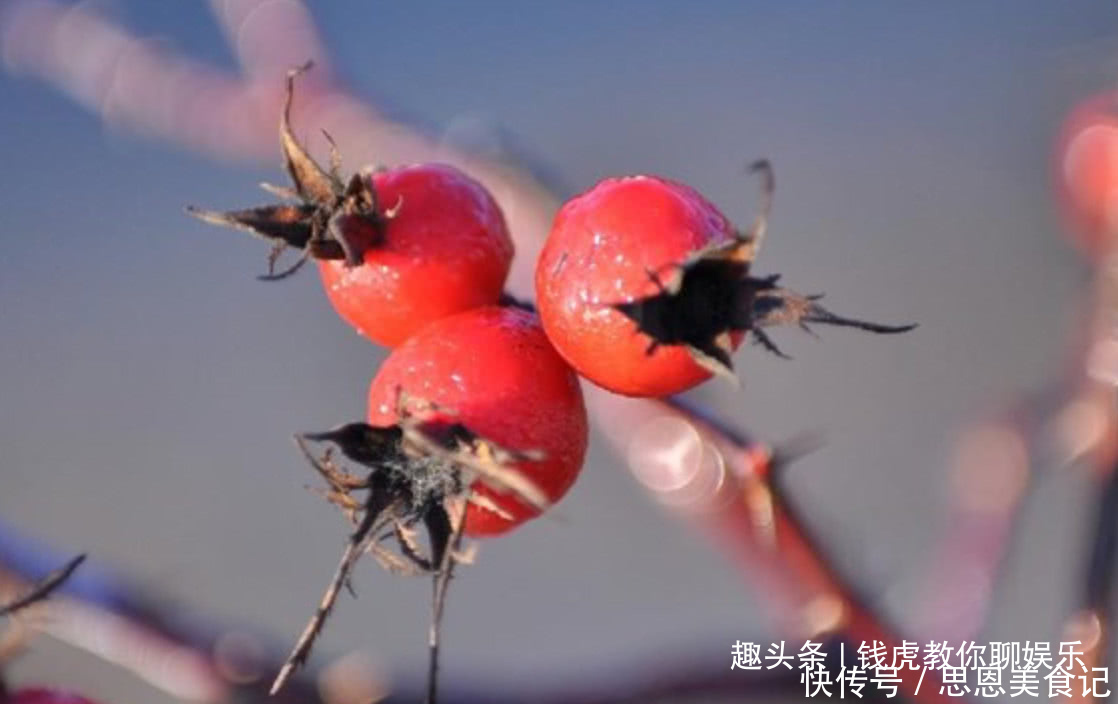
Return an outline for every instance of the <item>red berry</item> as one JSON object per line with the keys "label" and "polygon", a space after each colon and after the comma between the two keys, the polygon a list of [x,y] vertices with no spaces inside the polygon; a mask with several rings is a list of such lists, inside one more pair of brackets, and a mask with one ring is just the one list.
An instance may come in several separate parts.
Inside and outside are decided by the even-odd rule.
{"label": "red berry", "polygon": [[[639,331],[632,320],[612,305],[655,295],[659,288],[650,273],[665,276],[699,249],[734,241],[734,227],[716,207],[688,186],[650,175],[608,179],[566,203],[558,213],[536,269],[536,293],[540,317],[551,340],[566,360],[592,382],[618,393],[636,396],[660,396],[683,390],[711,377],[711,372],[696,362],[684,345],[661,345],[650,351],[654,340]],[[734,348],[742,341],[740,333],[731,340]]]}
{"label": "red berry", "polygon": [[566,203],[558,214],[536,267],[536,288],[540,317],[550,339],[565,359],[583,376],[609,390],[632,396],[661,396],[681,392],[717,373],[733,378],[731,355],[748,331],[766,349],[782,355],[764,330],[766,326],[816,323],[852,327],[878,333],[904,332],[914,326],[886,326],[838,316],[819,305],[817,296],[805,296],[777,285],[777,276],[758,278],[749,273],[765,232],[773,188],[772,170],[765,160],[752,165],[763,177],[762,211],[749,230],[738,231],[717,208],[690,187],[650,175],[608,179]]}
{"label": "red berry", "polygon": [[43,688],[26,688],[13,693],[6,701],[10,704],[96,704],[92,700],[72,694],[51,689]]}
{"label": "red berry", "polygon": [[[400,392],[454,411],[451,421],[460,423],[479,436],[512,450],[543,452],[543,460],[522,462],[515,467],[553,502],[558,501],[573,484],[582,466],[587,445],[588,420],[577,376],[552,347],[534,314],[517,308],[492,306],[469,311],[432,323],[393,351],[380,368],[369,390],[369,424],[382,427],[397,424],[396,401]],[[505,516],[473,503],[467,507],[465,534],[476,536],[501,534],[540,513],[511,494],[500,493],[477,481],[472,490],[494,504]]]}
{"label": "red berry", "polygon": [[[317,258],[326,292],[341,317],[372,341],[394,347],[430,321],[479,306],[498,303],[515,252],[502,211],[482,185],[449,164],[423,164],[382,171],[364,170],[344,179],[339,171],[340,158],[335,150],[329,171],[319,165],[294,136],[288,120],[297,70],[288,74],[287,97],[280,126],[282,152],[293,189],[268,188],[298,203],[263,206],[240,211],[216,212],[188,208],[188,212],[208,222],[252,232],[274,243],[267,280],[288,277],[310,258]],[[286,247],[302,251],[295,264],[278,273],[274,269],[279,256]]]}
{"label": "red berry", "polygon": [[1118,98],[1112,94],[1104,94],[1083,102],[1066,118],[1054,155],[1055,180],[1060,203],[1071,227],[1075,244],[1088,254],[1098,255],[1112,249],[1118,241]]}
{"label": "red berry", "polygon": [[325,290],[339,315],[369,339],[387,346],[397,346],[429,322],[472,308],[498,302],[515,252],[500,208],[483,186],[456,168],[441,164],[424,164],[373,173],[371,180],[381,206],[399,205],[398,213],[384,220],[379,233],[372,227],[354,219],[352,242],[363,251],[360,264],[354,267],[339,259],[318,262]]}

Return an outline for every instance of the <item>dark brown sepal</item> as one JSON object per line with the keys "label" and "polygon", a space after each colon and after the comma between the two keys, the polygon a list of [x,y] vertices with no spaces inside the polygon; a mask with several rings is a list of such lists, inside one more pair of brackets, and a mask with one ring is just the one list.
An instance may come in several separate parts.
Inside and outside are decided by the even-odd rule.
{"label": "dark brown sepal", "polygon": [[740,281],[747,276],[750,262],[743,257],[750,244],[744,240],[735,240],[698,251],[664,275],[649,271],[649,277],[659,292],[644,298],[611,306],[636,323],[638,330],[650,338],[649,355],[662,345],[681,345],[686,347],[696,363],[715,374],[736,381],[730,356],[732,351],[730,333],[736,329],[735,323],[740,316],[735,309]]}
{"label": "dark brown sepal", "polygon": [[540,511],[546,510],[551,503],[542,490],[514,466],[519,463],[541,461],[546,458],[542,451],[531,449],[522,450],[507,448],[472,431],[461,423],[447,423],[442,420],[432,420],[432,416],[453,417],[454,412],[427,401],[410,397],[400,389],[397,401],[397,415],[403,435],[404,452],[420,456],[437,457],[474,475],[484,484],[498,492],[511,494]]}
{"label": "dark brown sepal", "polygon": [[[838,315],[825,308],[817,302],[822,294],[806,296],[791,290],[771,285],[773,280],[763,280],[764,285],[749,292],[746,298],[749,302],[749,327],[753,329],[782,325],[796,325],[808,332],[813,332],[807,324],[812,323],[853,328],[877,334],[898,334],[914,330],[918,324],[888,325]],[[755,284],[757,280],[751,280],[745,285]]]}
{"label": "dark brown sepal", "polygon": [[307,248],[312,236],[316,207],[311,205],[300,205],[280,204],[233,211],[222,212],[205,210],[189,206],[185,209],[187,213],[209,224],[242,230],[272,242],[300,250]]}
{"label": "dark brown sepal", "polygon": [[[510,493],[541,510],[549,505],[545,494],[515,468],[515,463],[542,459],[542,452],[509,450],[470,431],[467,427],[452,420],[456,413],[398,391],[396,400],[398,424],[381,428],[360,422],[343,425],[328,431],[296,435],[296,444],[329,487],[321,493],[344,512],[354,527],[338,566],[317,607],[273,682],[271,693],[278,692],[296,669],[304,664],[343,587],[348,587],[352,571],[360,556],[368,552],[387,569],[397,573],[434,576],[430,649],[430,691],[434,692],[438,653],[438,633],[447,587],[454,565],[467,559],[459,551],[464,529],[466,502],[474,500],[469,486],[475,478],[498,491]],[[364,478],[335,466],[331,448],[318,457],[310,451],[307,442],[327,443],[338,448],[347,459],[369,470]],[[427,529],[427,553],[415,538],[413,526],[420,522]],[[398,546],[396,553],[380,543],[394,537]],[[352,493],[367,490],[364,500],[353,498]]]}
{"label": "dark brown sepal", "polygon": [[293,99],[295,78],[312,67],[314,62],[308,62],[303,65],[287,72],[285,98],[280,123],[280,138],[285,167],[300,197],[306,202],[322,206],[330,206],[342,190],[342,184],[319,166],[296,138],[290,125],[290,116]]}
{"label": "dark brown sepal", "polygon": [[[341,162],[336,143],[326,134],[331,150],[331,166],[328,172],[318,165],[296,138],[290,124],[295,78],[310,67],[310,63],[287,73],[285,99],[280,122],[280,139],[285,167],[293,184],[293,189],[261,183],[265,190],[285,200],[300,200],[300,204],[282,204],[225,212],[210,211],[189,207],[187,212],[208,223],[247,231],[270,241],[273,245],[268,262],[268,273],[257,278],[269,281],[284,279],[296,272],[310,259],[343,261],[351,267],[361,264],[366,250],[383,242],[385,225],[399,210],[400,202],[382,214],[378,212],[379,205],[370,170],[362,170],[344,182],[340,174]],[[288,246],[302,253],[292,265],[280,271],[275,270],[280,256]]]}
{"label": "dark brown sepal", "polygon": [[733,351],[729,332],[724,332],[711,340],[708,345],[701,347],[688,344],[687,349],[693,360],[702,367],[716,376],[722,377],[736,385],[740,383],[733,369],[731,355]]}

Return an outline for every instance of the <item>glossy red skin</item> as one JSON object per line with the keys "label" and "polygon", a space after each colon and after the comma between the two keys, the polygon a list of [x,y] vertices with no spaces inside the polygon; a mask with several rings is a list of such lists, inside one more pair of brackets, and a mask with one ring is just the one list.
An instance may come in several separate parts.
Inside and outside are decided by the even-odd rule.
{"label": "glossy red skin", "polygon": [[1060,203],[1071,230],[1073,243],[1088,255],[1099,256],[1113,249],[1118,242],[1118,96],[1108,93],[1089,99],[1076,108],[1065,120],[1054,155],[1054,179]]}
{"label": "glossy red skin", "polygon": [[14,693],[5,701],[9,704],[97,704],[92,700],[68,693],[46,688],[25,688]]}
{"label": "glossy red skin", "polygon": [[[399,213],[385,224],[383,241],[365,250],[362,264],[351,268],[339,261],[319,261],[319,267],[326,293],[339,315],[367,338],[389,347],[398,345],[429,322],[475,307],[496,303],[502,292],[515,250],[500,208],[483,186],[459,170],[444,164],[421,164],[375,173],[372,177],[382,212],[401,202]],[[359,244],[366,244],[371,231],[353,233]]]}
{"label": "glossy red skin", "polygon": [[[539,313],[547,334],[564,358],[581,374],[599,386],[624,395],[657,397],[680,392],[710,378],[711,374],[694,362],[684,345],[662,345],[649,355],[650,336],[640,333],[634,323],[609,305],[655,295],[659,290],[648,274],[650,270],[665,276],[698,249],[734,238],[734,227],[716,207],[690,187],[650,175],[607,179],[566,203],[559,212],[537,264],[535,283]],[[734,335],[734,347],[741,343],[741,335]]]}
{"label": "glossy red skin", "polygon": [[[381,366],[369,390],[369,423],[379,427],[396,423],[395,404],[398,387],[413,396],[457,411],[454,419],[480,435],[510,449],[544,451],[545,459],[539,462],[523,462],[517,467],[555,503],[568,491],[582,467],[588,440],[588,419],[577,375],[553,348],[534,314],[515,308],[491,306],[473,310],[434,322],[394,350]],[[511,521],[489,510],[471,504],[467,511],[465,533],[474,536],[498,535],[535,516],[539,512],[510,495],[498,493],[475,483],[474,490],[488,497],[514,517]]]}

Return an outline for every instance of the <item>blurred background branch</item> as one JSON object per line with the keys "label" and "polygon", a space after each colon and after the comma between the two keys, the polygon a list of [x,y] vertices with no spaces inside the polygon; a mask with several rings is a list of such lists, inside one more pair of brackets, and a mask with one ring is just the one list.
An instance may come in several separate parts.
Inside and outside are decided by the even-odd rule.
{"label": "blurred background branch", "polygon": [[[70,581],[48,602],[42,601],[22,611],[11,635],[23,639],[38,631],[114,664],[179,699],[204,702],[320,702],[327,704],[416,702],[424,699],[425,681],[392,682],[380,678],[358,653],[347,654],[320,668],[299,671],[278,695],[269,695],[272,676],[281,663],[288,646],[249,627],[211,621],[205,615],[173,607],[156,593],[126,581],[94,564]],[[686,659],[669,665],[618,662],[616,669],[626,677],[600,684],[575,683],[554,691],[503,691],[491,688],[456,687],[439,699],[448,704],[500,704],[529,701],[545,704],[615,704],[671,698],[677,701],[707,701],[724,698],[794,696],[801,688],[797,672],[782,669],[734,673],[722,663],[690,662]],[[42,565],[60,559],[52,550],[23,536],[0,522],[0,595],[25,592],[41,581]]]}

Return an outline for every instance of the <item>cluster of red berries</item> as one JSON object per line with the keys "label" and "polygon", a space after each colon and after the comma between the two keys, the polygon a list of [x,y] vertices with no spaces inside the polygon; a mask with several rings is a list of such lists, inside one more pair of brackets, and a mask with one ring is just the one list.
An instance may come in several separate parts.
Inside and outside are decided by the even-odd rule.
{"label": "cluster of red berries", "polygon": [[[343,179],[336,148],[328,170],[316,163],[292,133],[289,119],[295,72],[290,73],[281,125],[281,145],[293,188],[266,187],[285,203],[232,212],[190,211],[205,221],[250,231],[274,244],[266,279],[284,278],[314,258],[327,294],[338,314],[366,338],[393,349],[369,388],[367,421],[297,436],[301,449],[326,482],[325,497],[345,511],[354,527],[346,553],[323,602],[277,682],[303,660],[358,555],[371,552],[389,570],[442,575],[460,557],[460,536],[498,535],[539,514],[566,494],[583,466],[589,427],[578,377],[629,396],[661,396],[681,392],[719,373],[734,379],[730,355],[748,333],[772,352],[781,353],[763,330],[770,325],[818,322],[889,333],[907,330],[835,316],[812,298],[778,286],[776,276],[757,278],[749,273],[766,227],[774,180],[767,161],[754,164],[763,184],[761,214],[747,230],[738,230],[714,205],[687,186],[652,176],[609,179],[569,201],[560,211],[535,270],[538,310],[503,293],[514,250],[501,209],[483,186],[453,167],[434,163],[360,172]],[[281,252],[290,248],[301,253],[292,267],[276,272]],[[334,450],[368,471],[357,475],[335,464]],[[426,549],[417,542],[411,527],[421,524],[427,531]],[[327,443],[324,454],[312,453],[309,443]]]}
{"label": "cluster of red berries", "polygon": [[[499,535],[535,516],[564,496],[582,468],[589,427],[578,376],[619,394],[652,398],[682,392],[718,373],[733,379],[731,354],[749,334],[768,351],[784,356],[764,331],[767,326],[818,323],[852,327],[879,333],[905,332],[914,326],[886,326],[834,315],[811,297],[777,286],[778,276],[754,277],[749,273],[765,233],[773,189],[772,167],[762,160],[752,167],[762,178],[762,208],[751,227],[740,231],[708,200],[686,185],[647,175],[607,179],[566,203],[558,214],[535,271],[538,311],[503,292],[515,250],[500,208],[483,186],[450,165],[428,164],[362,171],[344,181],[335,149],[329,170],[321,169],[294,137],[288,122],[295,72],[290,73],[280,139],[293,188],[266,187],[288,203],[226,213],[190,210],[205,221],[251,231],[274,244],[266,280],[286,278],[310,259],[316,260],[327,296],[342,319],[370,340],[393,349],[369,388],[367,423],[351,423],[326,432],[298,435],[299,446],[327,482],[326,497],[347,512],[355,527],[330,591],[276,682],[276,688],[304,658],[358,555],[369,552],[393,571],[427,572],[446,579],[461,535]],[[1080,248],[1097,259],[1110,254],[1118,242],[1118,99],[1108,92],[1083,103],[1066,119],[1056,153],[1056,187]],[[91,704],[88,699],[51,689],[29,688],[6,695],[0,682],[0,699],[15,704]],[[330,454],[313,456],[306,441],[329,442],[369,473],[360,476],[337,468]],[[278,257],[288,247],[302,252],[294,266],[276,273]],[[425,555],[410,528],[421,520],[430,535]],[[379,543],[395,537],[401,552],[389,553]],[[358,489],[369,492],[362,502],[351,495]]]}
{"label": "cluster of red berries", "polygon": [[[777,285],[778,276],[754,277],[749,272],[764,236],[773,189],[772,168],[764,160],[752,166],[762,179],[762,209],[751,227],[739,231],[714,205],[688,186],[650,175],[608,179],[562,206],[535,270],[537,309],[503,291],[515,250],[499,205],[482,185],[452,166],[437,163],[363,170],[345,179],[333,141],[329,169],[320,166],[295,137],[289,121],[295,78],[303,68],[289,72],[280,128],[281,146],[292,187],[264,186],[284,202],[235,212],[188,210],[204,221],[245,230],[273,244],[266,281],[285,278],[315,259],[327,295],[340,317],[371,341],[392,349],[369,386],[367,420],[295,436],[299,447],[326,483],[323,496],[343,511],[352,529],[342,560],[321,603],[272,686],[274,693],[305,659],[359,556],[370,554],[389,570],[435,577],[429,700],[435,701],[438,620],[453,564],[469,560],[461,537],[499,535],[544,512],[568,492],[582,468],[588,442],[588,421],[579,378],[628,396],[657,397],[682,392],[718,373],[735,380],[730,356],[748,334],[771,352],[782,354],[764,330],[773,325],[820,323],[855,327],[881,333],[909,330],[836,316],[816,300]],[[25,689],[7,700],[24,704],[87,701],[47,690]],[[290,248],[301,253],[293,265],[277,272],[280,256]],[[336,451],[363,472],[342,467]],[[416,537],[417,525],[427,530],[425,546]]]}
{"label": "cluster of red berries", "polygon": [[[430,520],[424,513],[452,493],[467,498],[464,533],[472,536],[500,534],[540,512],[568,491],[583,463],[588,435],[586,411],[576,373],[554,349],[532,308],[514,301],[503,293],[515,249],[499,206],[483,186],[451,165],[427,164],[363,171],[343,180],[336,151],[329,171],[319,166],[293,136],[288,119],[295,72],[291,72],[280,138],[293,189],[267,187],[293,202],[225,213],[190,210],[205,221],[250,230],[275,244],[266,279],[284,278],[309,259],[316,259],[326,294],[341,318],[367,338],[392,350],[373,380],[369,393],[368,424],[349,424],[330,432],[301,435],[302,440],[331,441],[347,458],[375,470],[387,465],[412,476],[393,477],[393,491],[411,493],[399,516]],[[342,508],[361,509],[343,496],[365,484],[317,461]],[[433,451],[444,460],[453,452],[459,475],[477,480],[457,487],[459,477],[440,473],[429,456]],[[275,268],[280,252],[295,247],[302,253],[295,265],[277,274]],[[405,429],[411,429],[430,440],[409,456]],[[502,468],[496,457],[511,458],[510,452],[523,455]],[[514,488],[507,484],[513,474],[526,480]]]}

